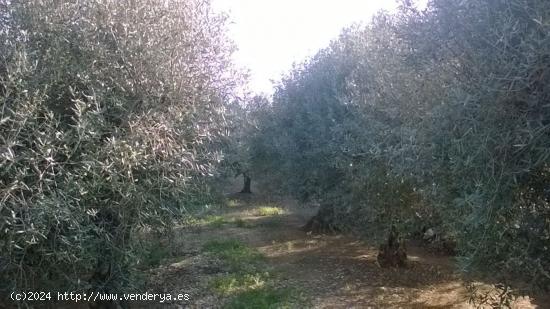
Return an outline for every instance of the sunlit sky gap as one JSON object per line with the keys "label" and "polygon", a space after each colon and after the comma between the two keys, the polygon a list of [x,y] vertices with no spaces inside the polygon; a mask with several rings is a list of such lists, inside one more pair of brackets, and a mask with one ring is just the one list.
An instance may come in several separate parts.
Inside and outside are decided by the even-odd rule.
{"label": "sunlit sky gap", "polygon": [[264,92],[268,94],[272,93],[272,85],[271,80],[279,80],[282,74],[290,69],[293,62],[300,62],[312,55],[319,49],[327,46],[332,39],[336,38],[343,28],[357,22],[369,21],[373,14],[382,9],[390,11],[395,9],[397,5],[395,1],[343,0],[212,0],[212,4],[215,10],[224,12],[228,14],[231,22],[229,29],[231,37],[239,49],[234,56],[237,64],[250,70],[250,90],[257,93]]}

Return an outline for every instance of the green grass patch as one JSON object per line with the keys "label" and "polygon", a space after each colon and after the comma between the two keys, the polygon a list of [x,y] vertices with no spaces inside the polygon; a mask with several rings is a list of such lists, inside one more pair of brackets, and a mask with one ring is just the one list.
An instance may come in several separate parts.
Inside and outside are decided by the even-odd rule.
{"label": "green grass patch", "polygon": [[285,212],[282,208],[271,206],[263,206],[256,209],[256,214],[259,216],[270,216],[281,215],[285,213]]}
{"label": "green grass patch", "polygon": [[249,308],[263,309],[274,308],[298,308],[299,298],[291,289],[276,289],[269,287],[264,287],[262,288],[249,290],[238,294],[229,300],[229,302],[223,307],[228,309]]}
{"label": "green grass patch", "polygon": [[273,276],[268,272],[256,272],[254,273],[233,273],[224,275],[213,279],[210,283],[211,288],[217,292],[225,296],[234,294],[240,292],[248,291],[248,290],[261,288],[265,286],[268,280]]}
{"label": "green grass patch", "polygon": [[225,261],[231,268],[238,270],[252,267],[264,259],[264,256],[256,250],[248,247],[237,240],[214,240],[206,243],[203,247],[204,251],[217,257]]}
{"label": "green grass patch", "polygon": [[206,243],[203,247],[203,251],[220,259],[230,266],[228,273],[212,278],[209,283],[209,288],[224,297],[227,301],[225,308],[303,308],[305,301],[302,293],[298,293],[296,290],[287,288],[283,289],[276,288],[279,276],[272,273],[270,268],[265,262],[264,256],[256,250],[236,240],[214,240]]}
{"label": "green grass patch", "polygon": [[228,223],[224,217],[220,216],[213,215],[209,215],[202,219],[203,223],[203,225],[211,226],[212,227],[221,227],[223,224]]}

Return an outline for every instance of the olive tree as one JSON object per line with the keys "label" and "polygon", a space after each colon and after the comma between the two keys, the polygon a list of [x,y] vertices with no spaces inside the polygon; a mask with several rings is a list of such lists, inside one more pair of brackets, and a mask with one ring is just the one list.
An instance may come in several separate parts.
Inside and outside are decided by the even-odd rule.
{"label": "olive tree", "polygon": [[287,191],[304,200],[316,199],[322,204],[315,224],[332,229],[354,229],[374,237],[395,223],[401,230],[412,233],[422,225],[435,226],[455,242],[464,269],[499,270],[505,275],[528,271],[525,278],[545,288],[550,280],[548,207],[549,113],[549,25],[550,7],[548,1],[506,0],[472,0],[464,1],[436,0],[429,3],[426,9],[419,10],[406,0],[395,13],[379,13],[367,26],[348,28],[325,49],[292,70],[282,81],[275,94],[272,107],[264,117],[273,119],[262,125],[260,136],[267,140],[263,152],[269,151],[277,164],[270,166],[285,178]]}
{"label": "olive tree", "polygon": [[178,215],[208,201],[208,182],[219,160],[218,141],[227,131],[224,120],[225,103],[233,97],[233,91],[240,78],[232,68],[230,57],[233,47],[224,35],[225,18],[212,12],[207,0],[58,1],[28,0],[0,1],[0,193],[0,289],[113,290],[126,288],[130,265],[135,265],[134,232],[141,227],[167,229]]}

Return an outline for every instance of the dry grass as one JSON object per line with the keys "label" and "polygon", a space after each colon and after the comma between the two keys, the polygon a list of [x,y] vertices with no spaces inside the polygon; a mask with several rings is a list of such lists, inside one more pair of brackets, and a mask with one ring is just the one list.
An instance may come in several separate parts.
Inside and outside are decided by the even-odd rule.
{"label": "dry grass", "polygon": [[258,207],[255,212],[257,216],[273,216],[285,214],[285,210],[279,207],[273,206],[260,206],[262,207]]}

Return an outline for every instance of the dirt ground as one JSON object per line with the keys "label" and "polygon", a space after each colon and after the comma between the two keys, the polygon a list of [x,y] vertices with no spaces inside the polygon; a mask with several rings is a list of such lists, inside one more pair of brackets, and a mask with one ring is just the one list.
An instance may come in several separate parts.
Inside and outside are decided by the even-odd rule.
{"label": "dirt ground", "polygon": [[[325,308],[474,308],[479,307],[469,302],[470,293],[455,268],[452,258],[434,255],[419,247],[408,246],[408,267],[400,269],[381,269],[376,261],[377,249],[354,237],[346,235],[315,235],[301,231],[300,227],[315,213],[315,209],[301,206],[293,202],[281,202],[276,205],[284,210],[283,214],[259,216],[255,210],[262,202],[249,197],[242,199],[234,195],[226,210],[222,211],[223,223],[212,226],[200,226],[179,229],[175,235],[176,257],[152,273],[151,289],[157,291],[190,293],[191,301],[169,304],[174,308],[222,308],[228,297],[218,295],[208,288],[208,281],[224,269],[216,262],[205,258],[199,250],[206,241],[214,239],[236,239],[264,254],[269,268],[278,274],[278,284],[284,287],[294,287],[300,290],[307,302],[296,307]],[[550,308],[550,304],[528,297],[521,297],[512,304],[511,308]],[[493,287],[479,282],[480,288],[490,291]],[[165,303],[158,308],[167,308]],[[242,224],[233,224],[237,220]]]}

